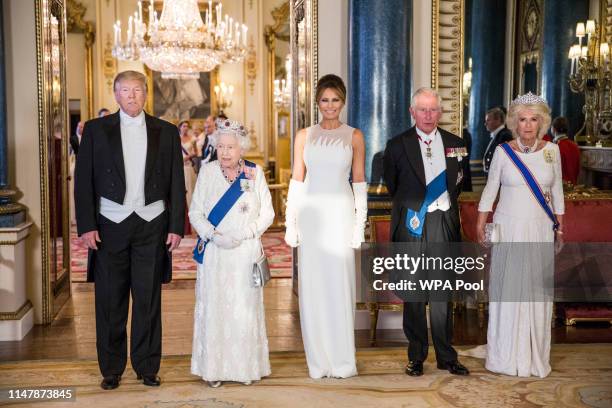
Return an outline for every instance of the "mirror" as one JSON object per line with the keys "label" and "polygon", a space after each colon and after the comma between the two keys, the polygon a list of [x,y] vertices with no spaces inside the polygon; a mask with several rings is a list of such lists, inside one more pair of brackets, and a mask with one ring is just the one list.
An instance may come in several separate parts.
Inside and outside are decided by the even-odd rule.
{"label": "mirror", "polygon": [[292,124],[291,133],[293,138],[297,130],[307,127],[317,122],[317,111],[312,94],[313,87],[318,77],[316,70],[316,62],[313,56],[313,44],[317,44],[316,30],[316,0],[296,0],[293,2],[292,19],[291,47],[292,73]]}
{"label": "mirror", "polygon": [[534,58],[536,60],[525,60],[521,65],[521,76],[520,89],[519,94],[523,94],[529,92],[531,92],[535,94],[539,94],[538,79],[539,66],[538,59]]}
{"label": "mirror", "polygon": [[[317,34],[317,0],[291,0],[291,25],[291,82],[291,118],[290,122],[291,146],[298,130],[313,125],[317,120],[317,111],[312,92],[315,82],[318,77],[316,58],[316,48],[318,43]],[[298,293],[297,250],[293,249],[293,280],[292,284],[294,292]]]}
{"label": "mirror", "polygon": [[38,54],[42,56],[38,70],[42,75],[39,82],[39,89],[43,103],[39,106],[41,149],[42,226],[43,288],[43,323],[50,323],[70,295],[70,238],[68,200],[68,115],[66,89],[66,69],[65,65],[66,45],[66,16],[63,0],[37,1],[37,16],[41,21],[37,24]]}
{"label": "mirror", "polygon": [[275,182],[282,182],[280,175],[290,171],[291,157],[289,113],[291,98],[291,70],[289,8],[289,1],[271,11],[274,23],[265,27],[265,40],[268,51],[268,87],[268,108],[269,116],[267,121],[269,138],[268,153],[269,167],[273,170],[272,174]]}
{"label": "mirror", "polygon": [[[85,69],[85,86],[87,113],[86,117],[80,118],[83,120],[94,118],[94,85],[93,62],[94,51],[93,49],[95,38],[95,27],[94,23],[85,20],[84,17],[87,10],[86,6],[76,0],[66,0],[67,26],[66,31],[70,33],[76,33],[83,34],[85,47],[85,61],[83,61]],[[111,67],[111,70],[115,68]]]}

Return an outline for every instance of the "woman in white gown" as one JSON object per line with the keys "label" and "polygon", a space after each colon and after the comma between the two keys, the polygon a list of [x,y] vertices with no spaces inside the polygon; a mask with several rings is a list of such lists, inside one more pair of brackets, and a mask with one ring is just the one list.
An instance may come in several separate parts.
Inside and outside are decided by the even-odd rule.
{"label": "woman in white gown", "polygon": [[[489,371],[524,377],[532,375],[542,377],[548,376],[551,370],[549,361],[551,336],[552,300],[544,294],[551,287],[533,284],[538,281],[547,285],[541,278],[552,273],[552,269],[544,269],[553,263],[553,240],[561,241],[563,226],[564,200],[561,173],[561,160],[558,145],[541,140],[550,125],[550,111],[544,99],[530,93],[519,97],[511,104],[508,114],[508,127],[516,138],[508,144],[535,178],[559,223],[558,229],[554,230],[552,221],[532,193],[521,173],[501,146],[497,147],[490,167],[487,182],[479,204],[479,215],[477,228],[479,241],[485,243],[485,224],[501,185],[500,197],[492,221],[500,227],[498,241],[503,243],[493,249],[491,272],[489,315],[487,338],[486,367]],[[549,245],[524,245],[520,250],[505,243],[552,243]],[[534,297],[534,301],[527,301],[528,294]]]}
{"label": "woman in white gown", "polygon": [[[319,80],[316,91],[316,99],[323,119],[320,123],[297,132],[294,149],[294,166],[288,194],[286,214],[286,242],[293,247],[299,246],[298,255],[299,303],[302,335],[310,378],[331,377],[346,378],[357,374],[355,356],[354,330],[355,286],[355,249],[364,241],[364,229],[367,212],[367,185],[365,181],[365,150],[362,132],[339,121],[340,114],[346,99],[346,89],[341,79],[334,75],[326,75]],[[352,172],[353,185],[349,180]]]}
{"label": "woman in white gown", "polygon": [[[220,121],[212,138],[218,153],[218,160],[203,165],[199,174],[189,214],[191,223],[201,238],[207,242],[202,265],[198,263],[191,372],[203,378],[213,387],[221,386],[221,381],[234,381],[248,384],[270,374],[269,352],[266,331],[262,287],[252,287],[252,276],[253,264],[261,252],[261,236],[274,220],[274,213],[270,193],[261,167],[243,161],[240,155],[248,150],[249,139],[244,128],[236,122]],[[234,182],[238,182],[242,193],[216,227],[209,221],[211,211]],[[246,174],[246,180],[238,179],[242,171]]]}

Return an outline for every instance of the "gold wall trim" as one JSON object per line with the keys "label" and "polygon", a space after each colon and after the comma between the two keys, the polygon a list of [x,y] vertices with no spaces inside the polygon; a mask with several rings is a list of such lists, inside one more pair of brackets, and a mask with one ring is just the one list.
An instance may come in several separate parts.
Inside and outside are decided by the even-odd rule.
{"label": "gold wall trim", "polygon": [[463,61],[464,23],[464,0],[432,0],[432,36],[431,87],[438,90],[442,100],[443,115],[439,123],[441,127],[457,135],[462,135],[462,83]]}
{"label": "gold wall trim", "polygon": [[15,320],[19,320],[23,318],[23,317],[33,306],[30,300],[26,300],[25,302],[17,311],[13,312],[0,312],[0,321]]}
{"label": "gold wall trim", "polygon": [[15,245],[20,242],[26,239],[29,235],[29,233],[15,240],[0,240],[0,245]]}
{"label": "gold wall trim", "polygon": [[385,210],[392,209],[392,205],[393,207],[392,201],[369,201],[368,204],[368,209],[379,210]]}
{"label": "gold wall trim", "polygon": [[[317,90],[316,89],[316,85],[318,81],[319,77],[318,68],[318,0],[312,0],[312,30],[313,35],[312,48],[312,70],[313,82],[312,87],[313,91]],[[318,115],[319,117],[319,110],[316,101],[314,97],[315,92],[312,93],[313,115],[315,124],[319,122]]]}

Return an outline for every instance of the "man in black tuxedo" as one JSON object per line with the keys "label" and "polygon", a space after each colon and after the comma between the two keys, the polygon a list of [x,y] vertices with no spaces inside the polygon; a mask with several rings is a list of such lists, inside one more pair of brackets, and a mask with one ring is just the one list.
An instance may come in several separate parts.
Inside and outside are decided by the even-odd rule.
{"label": "man in black tuxedo", "polygon": [[[410,112],[417,125],[388,141],[384,155],[384,178],[393,201],[391,227],[392,242],[431,243],[461,242],[459,214],[457,200],[462,179],[461,160],[468,160],[462,139],[437,127],[442,113],[439,94],[431,88],[421,88],[413,94]],[[433,301],[429,300],[432,336],[437,360],[437,367],[458,375],[468,375],[468,370],[457,361],[457,353],[451,345],[452,333],[452,319],[451,306],[448,301]],[[425,302],[404,302],[403,329],[409,341],[408,353],[409,363],[406,367],[406,374],[413,376],[423,375],[423,365],[428,353],[428,335]],[[423,221],[408,214],[411,210],[418,212],[424,204],[427,184],[446,171],[446,180],[440,184],[443,192],[427,207]],[[416,232],[409,228],[423,228]]]}
{"label": "man in black tuxedo", "polygon": [[126,329],[130,291],[132,296],[131,346],[130,355],[132,367],[145,385],[160,386],[158,374],[161,356],[161,284],[171,281],[171,252],[179,246],[183,234],[185,218],[185,189],[182,157],[178,129],[172,124],[146,114],[143,110],[147,92],[145,75],[135,71],[125,71],[117,75],[114,82],[115,98],[120,107],[119,112],[86,122],[76,163],[75,178],[75,203],[78,234],[89,249],[88,266],[88,281],[95,281],[96,328],[99,367],[104,378],[101,384],[102,389],[118,388],[127,360],[127,338]]}
{"label": "man in black tuxedo", "polygon": [[79,145],[82,137],[83,127],[84,129],[84,123],[83,121],[79,121],[75,130],[75,134],[71,135],[69,140],[72,151],[75,156],[78,154]]}
{"label": "man in black tuxedo", "polygon": [[495,107],[487,111],[485,118],[485,125],[488,132],[490,132],[490,140],[484,154],[483,161],[483,170],[488,177],[488,172],[496,147],[501,144],[512,140],[513,138],[511,131],[505,126],[505,112],[499,107]]}

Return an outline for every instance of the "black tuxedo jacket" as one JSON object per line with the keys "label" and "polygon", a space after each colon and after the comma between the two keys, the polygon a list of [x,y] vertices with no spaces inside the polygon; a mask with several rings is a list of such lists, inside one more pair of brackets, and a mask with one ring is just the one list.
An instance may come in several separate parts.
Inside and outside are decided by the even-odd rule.
{"label": "black tuxedo jacket", "polygon": [[483,167],[485,172],[488,172],[493,156],[497,146],[503,143],[511,141],[513,139],[512,132],[508,128],[504,126],[504,128],[499,131],[486,151],[483,160]]}
{"label": "black tuxedo jacket", "polygon": [[[119,110],[116,113],[87,121],[84,128],[75,167],[75,205],[78,236],[90,231],[98,230],[99,205],[100,196],[122,205],[126,191],[125,169],[122,146]],[[162,199],[168,213],[168,232],[183,236],[185,220],[185,186],[181,148],[178,130],[173,124],[151,116],[145,113],[145,118],[147,133],[147,146],[145,172],[145,206]],[[92,265],[93,265],[91,249],[88,264],[88,281],[93,281]],[[171,261],[170,270],[165,272],[164,281],[171,280]]]}
{"label": "black tuxedo jacket", "polygon": [[[384,177],[387,188],[393,200],[391,227],[391,238],[393,242],[398,227],[405,226],[405,219],[408,209],[418,211],[421,207],[425,197],[426,188],[425,171],[416,128],[412,127],[405,132],[389,140],[384,153]],[[460,228],[457,198],[461,190],[461,184],[463,177],[462,166],[457,157],[446,157],[447,190],[449,195],[452,215],[456,221],[456,227]],[[465,147],[463,140],[449,132],[438,128],[445,149],[457,147]],[[468,160],[468,157],[463,157],[462,160]]]}

